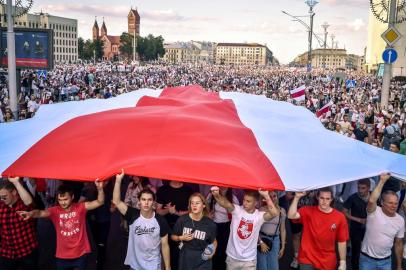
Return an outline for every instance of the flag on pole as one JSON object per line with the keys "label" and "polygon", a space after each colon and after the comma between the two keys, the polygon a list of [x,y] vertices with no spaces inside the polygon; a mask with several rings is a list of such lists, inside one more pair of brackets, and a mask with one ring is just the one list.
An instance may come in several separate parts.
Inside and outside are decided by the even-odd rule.
{"label": "flag on pole", "polygon": [[303,85],[295,89],[291,90],[290,91],[291,98],[298,102],[306,100],[305,99],[305,92],[306,88],[305,85]]}
{"label": "flag on pole", "polygon": [[330,109],[330,108],[333,104],[333,102],[331,101],[329,102],[316,112],[316,116],[319,117],[323,115],[323,114],[328,112]]}

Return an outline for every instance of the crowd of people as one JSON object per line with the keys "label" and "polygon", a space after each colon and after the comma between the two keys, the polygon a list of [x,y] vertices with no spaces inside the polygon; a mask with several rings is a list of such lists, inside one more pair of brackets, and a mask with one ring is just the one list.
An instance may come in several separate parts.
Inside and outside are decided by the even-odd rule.
{"label": "crowd of people", "polygon": [[[328,187],[309,192],[269,191],[243,190],[186,183],[175,181],[125,175],[123,170],[114,177],[103,182],[99,181],[85,183],[69,181],[20,178],[18,177],[0,180],[0,269],[8,270],[25,269],[38,270],[39,246],[35,219],[48,218],[55,228],[56,247],[54,251],[56,269],[86,269],[90,253],[96,253],[97,270],[105,269],[112,214],[117,210],[121,215],[122,222],[111,230],[121,230],[123,239],[127,240],[127,252],[123,263],[133,270],[189,269],[210,270],[280,269],[279,261],[285,254],[287,245],[293,245],[293,260],[289,266],[295,269],[347,270],[347,256],[351,265],[348,269],[397,269],[406,269],[406,245],[403,241],[405,228],[406,186],[388,174],[383,174],[374,179],[363,179],[337,187]],[[95,249],[90,246],[90,234],[95,243]],[[342,209],[335,208],[342,199]],[[287,235],[288,225],[292,234]]]}
{"label": "crowd of people", "polygon": [[[387,174],[310,192],[264,191],[241,190],[184,183],[175,181],[125,175],[123,170],[113,178],[103,182],[87,183],[46,179],[11,178],[0,180],[0,269],[37,269],[39,243],[37,238],[34,219],[47,218],[54,224],[56,235],[55,265],[57,269],[85,269],[89,253],[96,253],[98,270],[104,269],[112,213],[116,211],[121,214],[120,229],[128,242],[127,254],[123,263],[136,270],[189,269],[208,270],[279,269],[279,259],[285,256],[287,243],[293,246],[291,268],[329,270],[334,269],[347,270],[347,253],[350,247],[351,269],[406,269],[406,246],[403,241],[405,227],[406,185]],[[143,88],[161,89],[165,87],[198,84],[210,91],[235,91],[263,95],[272,99],[296,103],[289,91],[306,84],[306,100],[296,105],[303,106],[315,113],[326,104],[332,104],[327,112],[320,115],[320,120],[327,129],[399,154],[406,154],[406,90],[401,83],[392,81],[388,108],[380,109],[381,81],[373,76],[352,71],[338,73],[315,69],[310,75],[303,69],[280,67],[217,66],[211,65],[168,65],[157,63],[140,66],[123,66],[107,63],[101,63],[94,65],[68,65],[58,66],[44,77],[30,71],[23,71],[19,97],[19,121],[33,117],[41,104],[76,101],[92,98],[105,99]],[[0,122],[14,122],[10,108],[6,82],[0,80]],[[89,244],[89,233],[97,245],[94,251]],[[348,79],[357,82],[349,87],[346,83]],[[88,221],[90,232],[85,228]]]}

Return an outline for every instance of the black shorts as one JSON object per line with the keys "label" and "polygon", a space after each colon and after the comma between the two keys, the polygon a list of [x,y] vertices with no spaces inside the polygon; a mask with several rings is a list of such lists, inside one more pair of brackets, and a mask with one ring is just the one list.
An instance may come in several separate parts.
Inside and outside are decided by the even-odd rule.
{"label": "black shorts", "polygon": [[303,226],[303,225],[299,223],[295,223],[291,221],[290,222],[291,226],[291,230],[292,234],[297,234],[302,232]]}

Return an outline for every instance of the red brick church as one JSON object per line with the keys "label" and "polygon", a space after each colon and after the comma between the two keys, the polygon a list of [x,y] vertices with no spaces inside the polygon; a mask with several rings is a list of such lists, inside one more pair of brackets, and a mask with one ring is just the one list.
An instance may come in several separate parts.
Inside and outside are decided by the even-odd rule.
{"label": "red brick church", "polygon": [[[92,30],[92,34],[93,40],[97,39],[101,39],[104,43],[104,51],[103,60],[112,60],[117,59],[120,55],[120,49],[119,51],[120,43],[120,36],[116,36],[108,35],[107,28],[103,17],[103,22],[100,30],[96,18]],[[133,36],[134,34],[139,37],[140,31],[140,17],[138,11],[131,8],[129,13],[127,17],[128,25],[128,33]]]}

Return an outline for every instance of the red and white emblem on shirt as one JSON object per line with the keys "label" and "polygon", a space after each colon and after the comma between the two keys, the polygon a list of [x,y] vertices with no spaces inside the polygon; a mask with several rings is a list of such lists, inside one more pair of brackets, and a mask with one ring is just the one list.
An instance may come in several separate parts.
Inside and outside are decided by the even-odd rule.
{"label": "red and white emblem on shirt", "polygon": [[246,239],[250,237],[252,233],[253,229],[253,221],[251,220],[247,220],[244,218],[243,217],[240,221],[237,231],[237,233],[241,240],[242,239]]}

